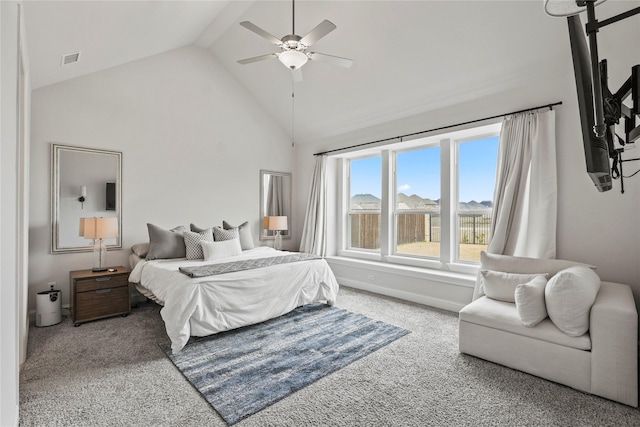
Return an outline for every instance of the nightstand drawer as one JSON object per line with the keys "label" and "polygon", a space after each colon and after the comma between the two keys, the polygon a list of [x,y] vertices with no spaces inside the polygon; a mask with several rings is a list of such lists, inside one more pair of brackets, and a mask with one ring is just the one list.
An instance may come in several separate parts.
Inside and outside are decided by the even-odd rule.
{"label": "nightstand drawer", "polygon": [[129,288],[125,277],[125,287],[121,286],[113,287],[106,287],[102,281],[104,287],[91,291],[76,293],[76,299],[75,322],[120,314],[129,313],[130,309],[129,292]]}
{"label": "nightstand drawer", "polygon": [[70,272],[70,284],[72,299],[71,313],[74,326],[78,326],[84,322],[118,315],[127,316],[130,312],[130,289],[128,279],[130,270],[122,266],[115,266],[111,271],[95,272],[91,270],[79,270]]}
{"label": "nightstand drawer", "polygon": [[128,280],[126,275],[119,275],[117,276],[106,276],[76,280],[76,291],[77,293],[93,291],[108,288],[114,288],[128,286]]}

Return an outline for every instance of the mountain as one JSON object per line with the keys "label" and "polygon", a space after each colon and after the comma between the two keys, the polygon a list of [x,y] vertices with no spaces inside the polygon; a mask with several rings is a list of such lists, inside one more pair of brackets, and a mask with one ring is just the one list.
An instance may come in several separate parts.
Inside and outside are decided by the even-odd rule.
{"label": "mountain", "polygon": [[419,196],[414,194],[409,196],[403,193],[398,193],[396,200],[401,209],[420,209],[431,210],[438,207],[439,205],[438,203],[430,199],[426,198],[422,198]]}
{"label": "mountain", "polygon": [[469,202],[460,202],[459,207],[460,210],[485,210],[491,207],[492,206],[487,206],[485,203],[493,204],[489,201],[485,201],[481,203],[477,202],[473,200]]}
{"label": "mountain", "polygon": [[[398,193],[396,199],[399,209],[433,211],[439,208],[440,199],[434,200],[427,198],[423,198],[415,194],[409,196],[403,193]],[[381,199],[371,194],[357,194],[351,197],[351,209],[358,210],[380,210],[381,206]],[[479,202],[472,200],[468,202],[460,202],[459,209],[463,211],[477,211],[489,209],[493,207],[492,201],[485,201]]]}
{"label": "mountain", "polygon": [[381,204],[381,200],[377,197],[371,194],[357,194],[351,197],[351,209],[358,210],[380,210]]}

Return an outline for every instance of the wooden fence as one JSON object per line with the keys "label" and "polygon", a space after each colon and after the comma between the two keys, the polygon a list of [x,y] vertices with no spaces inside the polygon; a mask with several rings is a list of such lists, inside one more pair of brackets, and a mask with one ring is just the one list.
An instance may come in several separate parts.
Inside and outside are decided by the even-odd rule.
{"label": "wooden fence", "polygon": [[[440,214],[418,213],[397,214],[397,245],[420,242],[441,242]],[[351,248],[380,249],[380,214],[350,214]],[[460,243],[469,244],[479,244],[486,245],[488,241],[491,219],[491,214],[473,213],[473,214],[459,214],[459,229]]]}

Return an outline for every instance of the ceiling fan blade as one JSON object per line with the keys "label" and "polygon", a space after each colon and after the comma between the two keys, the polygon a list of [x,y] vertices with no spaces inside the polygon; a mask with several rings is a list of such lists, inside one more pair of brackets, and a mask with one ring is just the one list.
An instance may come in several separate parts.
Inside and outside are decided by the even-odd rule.
{"label": "ceiling fan blade", "polygon": [[312,60],[326,62],[345,68],[349,68],[353,64],[353,60],[346,58],[314,52],[310,52],[308,57]]}
{"label": "ceiling fan blade", "polygon": [[292,77],[294,82],[301,82],[303,79],[302,72],[301,68],[296,69],[292,70]]}
{"label": "ceiling fan blade", "polygon": [[255,57],[254,57],[236,61],[243,65],[263,60],[277,58],[277,55],[274,53],[269,53],[271,54],[267,54]]}
{"label": "ceiling fan blade", "polygon": [[310,46],[329,33],[337,28],[335,24],[327,20],[324,20],[317,26],[301,39],[300,42],[306,46]]}
{"label": "ceiling fan blade", "polygon": [[282,41],[254,24],[248,21],[240,22],[240,25],[257,34],[263,37],[272,43],[278,46],[282,46]]}

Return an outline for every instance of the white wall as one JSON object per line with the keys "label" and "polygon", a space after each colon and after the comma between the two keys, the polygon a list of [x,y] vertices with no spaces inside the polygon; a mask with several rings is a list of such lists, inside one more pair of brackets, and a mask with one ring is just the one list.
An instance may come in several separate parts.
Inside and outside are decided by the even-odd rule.
{"label": "white wall", "polygon": [[[640,301],[640,226],[638,213],[640,194],[640,175],[625,180],[626,193],[621,195],[619,182],[615,182],[613,190],[603,194],[596,191],[586,173],[580,128],[575,85],[565,18],[557,18],[564,37],[556,41],[565,45],[563,56],[550,58],[515,86],[513,80],[493,87],[490,94],[477,100],[325,139],[297,145],[295,173],[297,177],[295,213],[303,218],[314,161],[313,153],[327,150],[439,127],[560,101],[564,104],[556,108],[556,127],[558,174],[558,192],[557,257],[595,264],[601,279],[629,284],[633,289],[636,302]],[[472,294],[470,288],[461,292],[459,285],[451,285],[447,293],[442,293],[442,284],[436,280],[418,279],[386,272],[374,281],[369,280],[369,267],[353,265],[349,268],[334,263],[341,283],[428,303],[432,299],[433,304],[444,308],[448,305],[455,307],[470,301]],[[631,65],[640,63],[640,51],[634,41],[640,39],[640,27],[635,16],[618,26],[607,27],[599,33],[600,58],[608,58],[610,71],[610,87],[615,91],[630,74]],[[626,165],[626,173],[630,173],[640,168],[640,163],[630,163]],[[602,7],[602,17],[613,16]],[[638,157],[635,150],[629,153],[628,157]],[[329,207],[329,213],[335,212],[335,207]]]}
{"label": "white wall", "polygon": [[28,111],[29,95],[28,63],[23,58],[21,74],[19,70],[19,55],[26,55],[20,7],[16,1],[2,1],[0,5],[0,51],[2,60],[0,64],[0,199],[3,203],[0,207],[0,288],[2,294],[0,301],[0,343],[0,366],[0,426],[18,425],[19,383],[19,364],[25,359],[27,334],[26,325],[26,305],[23,305],[26,286],[26,218],[28,214],[28,205],[25,199],[28,168],[26,157],[28,149],[23,141],[28,141],[28,133],[24,129],[29,123]]}
{"label": "white wall", "polygon": [[[220,225],[223,219],[233,223],[250,221],[255,241],[258,245],[260,169],[290,172],[293,159],[290,139],[218,63],[208,52],[196,47],[190,46],[89,75],[34,90],[32,104],[30,255],[29,261],[30,303],[34,307],[34,294],[47,288],[47,282],[55,281],[63,291],[63,305],[69,302],[68,282],[69,270],[92,268],[92,253],[50,254],[50,142],[123,151],[122,212],[123,250],[108,252],[108,265],[127,265],[131,245],[148,240],[146,222],[168,228],[192,222],[200,226]],[[293,240],[283,240],[283,247],[289,248]]]}

